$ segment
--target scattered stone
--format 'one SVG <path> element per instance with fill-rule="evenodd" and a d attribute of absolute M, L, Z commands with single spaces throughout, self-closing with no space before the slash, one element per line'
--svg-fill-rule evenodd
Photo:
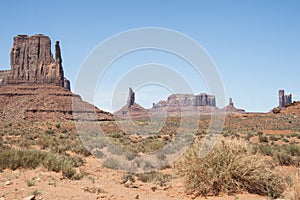
<path fill-rule="evenodd" d="M 275 114 L 277 114 L 281 112 L 281 109 L 278 107 L 276 107 L 272 109 L 272 112 Z"/>
<path fill-rule="evenodd" d="M 135 197 L 135 199 L 139 199 L 139 195 L 137 194 Z"/>
<path fill-rule="evenodd" d="M 35 200 L 35 195 L 33 195 L 23 198 L 23 200 Z"/>
<path fill-rule="evenodd" d="M 101 188 L 100 186 L 98 187 L 93 186 L 95 187 L 89 187 L 87 186 L 83 188 L 84 192 L 93 193 L 99 194 L 102 193 L 106 193 L 103 188 Z"/>
<path fill-rule="evenodd" d="M 6 181 L 5 184 L 5 186 L 12 185 L 12 182 L 10 181 Z"/>
<path fill-rule="evenodd" d="M 151 188 L 151 189 L 153 192 L 157 190 L 157 188 L 158 187 L 154 186 L 152 187 Z"/>

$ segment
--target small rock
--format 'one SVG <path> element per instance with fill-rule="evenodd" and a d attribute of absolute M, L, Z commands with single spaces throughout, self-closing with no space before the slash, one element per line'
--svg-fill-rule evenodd
<path fill-rule="evenodd" d="M 4 197 L 1 197 L 0 200 L 5 200 Z"/>
<path fill-rule="evenodd" d="M 12 182 L 10 181 L 6 181 L 5 184 L 5 186 L 10 185 L 12 185 Z"/>
<path fill-rule="evenodd" d="M 33 196 L 29 196 L 23 199 L 24 200 L 35 200 L 35 195 L 31 195 Z"/>
<path fill-rule="evenodd" d="M 137 194 L 135 197 L 135 199 L 139 199 L 139 195 Z"/>

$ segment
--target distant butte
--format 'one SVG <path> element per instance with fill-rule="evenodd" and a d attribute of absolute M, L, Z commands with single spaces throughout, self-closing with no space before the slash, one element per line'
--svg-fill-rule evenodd
<path fill-rule="evenodd" d="M 114 113 L 114 117 L 118 119 L 128 119 L 145 118 L 149 118 L 149 110 L 148 110 L 144 108 L 140 105 L 136 103 L 135 102 L 135 94 L 132 89 L 133 88 L 129 88 L 129 92 L 128 97 L 127 104 L 124 106 L 119 110 Z"/>
<path fill-rule="evenodd" d="M 167 114 L 167 116 L 179 116 L 183 113 L 190 116 L 202 114 L 210 114 L 213 112 L 222 112 L 226 111 L 226 113 L 232 113 L 241 114 L 246 112 L 242 109 L 235 108 L 231 98 L 230 99 L 229 105 L 221 109 L 216 106 L 216 100 L 215 96 L 202 93 L 198 95 L 188 94 L 173 94 L 168 97 L 167 100 L 161 100 L 157 103 L 153 103 L 152 108 L 146 109 L 141 106 L 135 102 L 135 94 L 131 88 L 129 88 L 129 93 L 128 97 L 127 104 L 125 105 L 119 110 L 114 113 L 115 118 L 123 119 L 132 118 L 130 119 L 139 118 L 147 118 L 154 113 L 157 117 L 158 116 Z"/>
<path fill-rule="evenodd" d="M 227 106 L 224 108 L 223 108 L 226 112 L 227 113 L 245 113 L 245 110 L 244 109 L 240 109 L 235 107 L 233 102 L 231 97 L 230 99 L 229 97 L 229 102 L 228 106 Z"/>
<path fill-rule="evenodd" d="M 79 95 L 73 94 L 70 90 L 70 82 L 64 76 L 64 72 L 62 64 L 62 59 L 60 45 L 58 40 L 55 45 L 55 59 L 51 51 L 51 42 L 50 37 L 38 34 L 33 36 L 21 35 L 14 37 L 14 43 L 10 55 L 10 60 L 11 70 L 6 70 L 0 71 L 0 119 L 3 121 L 16 121 L 25 120 L 32 121 L 55 120 L 74 120 L 74 114 L 79 113 L 77 120 L 111 120 L 112 116 L 110 113 L 103 111 L 92 105 L 83 101 Z M 75 102 L 76 107 L 72 107 Z"/>

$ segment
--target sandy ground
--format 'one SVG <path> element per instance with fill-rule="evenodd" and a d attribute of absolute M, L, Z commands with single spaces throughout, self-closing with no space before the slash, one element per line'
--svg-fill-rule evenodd
<path fill-rule="evenodd" d="M 145 183 L 137 181 L 128 185 L 122 184 L 121 180 L 123 173 L 111 169 L 103 168 L 101 162 L 92 157 L 87 157 L 86 159 L 87 163 L 79 170 L 87 174 L 80 180 L 73 180 L 63 179 L 61 173 L 50 172 L 43 168 L 38 168 L 34 170 L 18 170 L 14 171 L 8 170 L 4 170 L 0 175 L 0 200 L 20 200 L 35 193 L 37 194 L 36 199 L 44 200 L 61 199 L 67 200 L 96 199 L 119 200 L 143 199 L 146 200 L 189 200 L 194 199 L 198 200 L 205 199 L 228 200 L 236 200 L 269 199 L 266 197 L 248 194 L 241 194 L 233 196 L 224 195 L 217 197 L 202 197 L 194 198 L 185 194 L 182 180 L 176 178 L 171 181 L 168 186 L 160 187 L 150 183 Z"/>

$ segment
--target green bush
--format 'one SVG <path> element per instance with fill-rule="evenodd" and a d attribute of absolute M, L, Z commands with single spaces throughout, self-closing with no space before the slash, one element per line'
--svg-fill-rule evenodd
<path fill-rule="evenodd" d="M 75 166 L 73 162 L 69 160 L 65 160 L 61 163 L 62 165 L 61 164 L 62 169 L 62 173 L 63 177 L 65 177 L 69 179 L 72 179 L 73 177 L 76 173 L 76 169 L 73 167 Z"/>
<path fill-rule="evenodd" d="M 80 164 L 80 162 L 76 162 L 75 158 L 68 157 L 41 151 L 37 150 L 26 150 L 6 149 L 2 149 L 0 153 L 0 169 L 4 169 L 8 168 L 14 170 L 21 168 L 26 169 L 34 169 L 39 166 L 44 166 L 47 170 L 51 171 L 58 172 L 62 171 L 63 176 L 71 179 L 76 172 L 75 167 L 78 167 Z"/>

